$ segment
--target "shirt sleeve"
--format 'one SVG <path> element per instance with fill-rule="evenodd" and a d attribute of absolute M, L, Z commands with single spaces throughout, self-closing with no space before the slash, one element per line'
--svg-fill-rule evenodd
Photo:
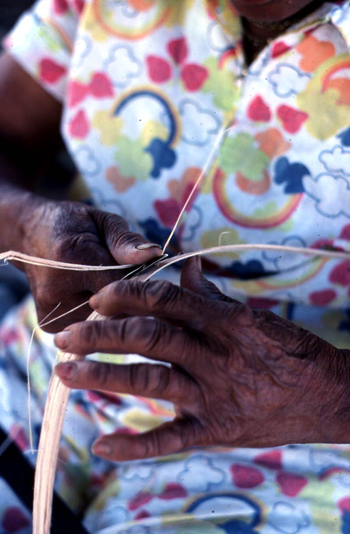
<path fill-rule="evenodd" d="M 66 85 L 72 51 L 80 15 L 84 6 L 84 0 L 38 0 L 31 9 L 23 14 L 12 30 L 5 38 L 3 42 L 4 49 L 31 75 L 49 92 L 59 101 L 63 101 L 65 97 Z"/>

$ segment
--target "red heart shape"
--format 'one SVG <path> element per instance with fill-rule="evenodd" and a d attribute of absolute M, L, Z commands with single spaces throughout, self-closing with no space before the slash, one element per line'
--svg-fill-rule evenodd
<path fill-rule="evenodd" d="M 68 104 L 70 107 L 74 106 L 80 102 L 84 99 L 87 93 L 87 89 L 85 85 L 81 83 L 76 81 L 72 81 L 69 85 L 68 90 Z"/>
<path fill-rule="evenodd" d="M 310 301 L 313 305 L 320 306 L 325 306 L 327 305 L 334 300 L 337 296 L 337 295 L 335 291 L 331 289 L 325 289 L 327 290 L 323 290 L 311 293 L 309 296 Z"/>
<path fill-rule="evenodd" d="M 170 199 L 164 200 L 159 200 L 155 202 L 154 206 L 156 210 L 160 220 L 164 226 L 171 228 L 175 223 L 180 212 L 180 207 L 178 203 L 175 199 Z"/>
<path fill-rule="evenodd" d="M 114 92 L 113 91 L 113 87 L 109 79 L 105 74 L 101 73 L 95 73 L 89 85 L 89 89 L 92 96 L 96 98 L 103 98 L 113 96 Z"/>
<path fill-rule="evenodd" d="M 272 52 L 272 58 L 275 58 L 290 50 L 290 46 L 286 45 L 283 41 L 278 41 L 273 45 Z"/>
<path fill-rule="evenodd" d="M 341 239 L 350 240 L 350 225 L 348 224 L 349 225 L 345 225 L 342 229 L 339 237 L 340 237 Z"/>
<path fill-rule="evenodd" d="M 175 39 L 169 42 L 167 46 L 168 51 L 170 55 L 176 64 L 180 64 L 183 63 L 186 58 L 188 54 L 188 50 L 187 43 L 185 38 L 178 38 L 180 39 Z"/>
<path fill-rule="evenodd" d="M 137 493 L 135 497 L 130 501 L 128 505 L 128 510 L 133 511 L 137 509 L 146 504 L 152 500 L 154 496 L 150 493 L 146 491 L 139 491 L 141 492 Z"/>
<path fill-rule="evenodd" d="M 86 116 L 84 110 L 80 110 L 73 118 L 68 127 L 69 132 L 73 137 L 77 138 L 82 139 L 86 137 L 89 131 L 89 124 Z"/>
<path fill-rule="evenodd" d="M 85 2 L 84 4 L 84 0 L 74 0 L 74 8 L 80 16 L 84 8 Z"/>
<path fill-rule="evenodd" d="M 247 114 L 249 118 L 255 121 L 262 122 L 266 122 L 270 121 L 271 117 L 271 112 L 269 107 L 264 101 L 260 95 L 257 95 L 250 103 L 248 109 Z"/>
<path fill-rule="evenodd" d="M 68 9 L 68 5 L 67 0 L 53 0 L 53 7 L 55 12 L 59 15 L 61 15 L 65 13 Z"/>
<path fill-rule="evenodd" d="M 282 455 L 281 451 L 276 450 L 260 454 L 259 455 L 255 457 L 254 462 L 258 464 L 259 465 L 275 470 L 280 470 L 282 467 Z"/>
<path fill-rule="evenodd" d="M 249 489 L 254 488 L 261 484 L 264 480 L 263 474 L 258 470 L 254 468 L 247 466 L 239 464 L 233 464 L 230 469 L 233 479 L 234 484 L 239 488 L 245 489 Z"/>
<path fill-rule="evenodd" d="M 277 110 L 277 115 L 282 122 L 284 129 L 288 132 L 292 134 L 298 132 L 302 125 L 308 117 L 308 114 L 305 113 L 292 108 L 286 105 L 281 105 Z"/>
<path fill-rule="evenodd" d="M 142 521 L 140 520 L 148 518 L 150 517 L 150 513 L 144 510 L 142 510 L 135 516 L 135 520 L 138 521 Z"/>
<path fill-rule="evenodd" d="M 17 507 L 13 506 L 6 509 L 4 516 L 2 520 L 2 527 L 9 533 L 14 533 L 19 531 L 27 527 L 29 527 L 30 523 L 30 519 L 24 515 L 21 509 Z"/>
<path fill-rule="evenodd" d="M 193 64 L 188 64 L 181 70 L 181 77 L 185 86 L 188 91 L 195 91 L 199 90 L 207 79 L 209 74 L 207 69 L 199 65 Z"/>
<path fill-rule="evenodd" d="M 52 84 L 56 83 L 66 72 L 66 69 L 61 65 L 48 58 L 45 58 L 40 61 L 39 68 L 39 75 L 41 80 L 47 83 Z"/>
<path fill-rule="evenodd" d="M 281 472 L 277 474 L 276 480 L 283 494 L 289 497 L 293 497 L 297 496 L 300 492 L 307 484 L 308 480 L 303 476 L 285 472 Z"/>
<path fill-rule="evenodd" d="M 346 286 L 350 285 L 350 265 L 349 261 L 344 261 L 337 265 L 336 266 L 331 272 L 329 276 L 329 278 L 330 282 L 341 285 L 342 286 Z"/>
<path fill-rule="evenodd" d="M 347 512 L 350 513 L 350 497 L 344 497 L 338 502 L 338 506 L 343 513 Z"/>
<path fill-rule="evenodd" d="M 168 484 L 167 484 L 163 492 L 159 497 L 160 499 L 165 500 L 169 500 L 177 498 L 184 498 L 188 495 L 184 487 L 179 484 L 175 483 L 170 483 Z"/>
<path fill-rule="evenodd" d="M 156 83 L 163 83 L 169 80 L 171 76 L 171 67 L 169 63 L 165 60 L 159 57 L 155 56 L 148 56 L 146 59 L 148 69 L 148 73 L 151 80 Z"/>

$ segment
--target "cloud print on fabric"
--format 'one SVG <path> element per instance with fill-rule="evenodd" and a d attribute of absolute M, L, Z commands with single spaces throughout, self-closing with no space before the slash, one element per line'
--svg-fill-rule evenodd
<path fill-rule="evenodd" d="M 111 49 L 109 56 L 104 66 L 107 73 L 111 79 L 114 86 L 120 87 L 124 87 L 129 84 L 130 79 L 137 77 L 141 74 L 142 66 L 140 62 L 133 53 L 132 49 L 124 45 L 117 45 Z"/>
<path fill-rule="evenodd" d="M 290 268 L 299 266 L 305 262 L 305 258 L 300 256 L 300 254 L 285 253 L 281 255 L 281 253 L 276 251 L 267 251 L 263 253 L 263 258 L 267 261 L 274 263 L 274 268 L 278 271 L 283 271 Z M 268 244 L 277 245 L 288 246 L 301 247 L 306 247 L 306 243 L 300 236 L 296 235 L 292 235 L 285 238 L 280 242 L 276 241 L 269 242 Z"/>
<path fill-rule="evenodd" d="M 90 54 L 92 47 L 92 40 L 86 36 L 78 38 L 75 44 L 74 50 L 74 54 L 72 60 L 72 68 L 80 68 L 86 58 Z"/>
<path fill-rule="evenodd" d="M 274 506 L 270 514 L 269 513 L 268 523 L 281 533 L 286 534 L 296 534 L 310 525 L 310 519 L 303 510 L 299 510 L 292 504 L 285 502 L 277 502 Z"/>
<path fill-rule="evenodd" d="M 335 146 L 332 150 L 326 151 L 321 152 L 320 156 L 320 160 L 328 171 L 330 172 L 342 174 L 350 176 L 350 150 L 346 150 L 340 146 Z"/>
<path fill-rule="evenodd" d="M 212 487 L 224 481 L 225 474 L 222 470 L 215 467 L 212 461 L 204 456 L 194 456 L 194 457 L 187 459 L 184 465 L 185 469 L 178 474 L 177 481 L 180 483 L 186 488 L 188 492 L 195 491 L 196 493 L 201 492 L 209 491 Z M 195 473 L 195 478 L 193 475 Z"/>
<path fill-rule="evenodd" d="M 350 188 L 348 180 L 342 176 L 334 176 L 328 173 L 324 173 L 319 175 L 314 179 L 308 176 L 303 178 L 303 183 L 306 194 L 315 200 L 315 208 L 320 214 L 331 218 L 335 218 L 343 215 L 350 218 Z"/>
<path fill-rule="evenodd" d="M 180 113 L 182 121 L 182 137 L 183 141 L 189 144 L 197 146 L 203 146 L 208 143 L 212 136 L 218 132 L 220 124 L 215 114 L 200 107 L 196 102 L 189 100 L 185 100 L 180 105 Z"/>
<path fill-rule="evenodd" d="M 303 73 L 293 66 L 286 64 L 281 64 L 272 72 L 271 72 L 268 78 L 269 83 L 274 87 L 274 92 L 279 96 L 285 98 L 299 93 L 304 90 L 311 76 Z"/>
<path fill-rule="evenodd" d="M 101 164 L 99 160 L 95 156 L 92 150 L 87 146 L 81 146 L 74 154 L 74 159 L 83 175 L 91 176 L 95 175 L 101 171 Z"/>

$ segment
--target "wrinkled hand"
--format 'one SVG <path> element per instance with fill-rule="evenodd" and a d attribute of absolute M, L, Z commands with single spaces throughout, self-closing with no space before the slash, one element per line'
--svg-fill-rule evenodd
<path fill-rule="evenodd" d="M 92 362 L 58 364 L 56 371 L 67 387 L 133 394 L 174 402 L 177 416 L 173 421 L 141 435 L 113 435 L 101 437 L 95 444 L 93 451 L 103 457 L 119 461 L 146 458 L 179 452 L 191 447 L 216 446 L 268 447 L 291 443 L 324 442 L 346 442 L 344 426 L 347 415 L 341 408 L 349 406 L 348 382 L 349 364 L 345 354 L 314 335 L 267 311 L 257 311 L 227 297 L 202 276 L 193 261 L 187 263 L 182 274 L 182 288 L 163 281 L 141 283 L 134 281 L 122 281 L 111 284 L 89 302 L 102 315 L 115 317 L 127 313 L 127 318 L 76 324 L 56 336 L 57 346 L 71 353 L 84 354 L 96 352 L 137 353 L 162 362 L 171 363 L 171 368 L 158 364 L 114 365 Z"/>
<path fill-rule="evenodd" d="M 47 259 L 70 263 L 94 265 L 139 264 L 161 255 L 161 250 L 155 246 L 144 250 L 139 250 L 135 247 L 148 243 L 141 235 L 130 232 L 126 221 L 119 216 L 104 212 L 77 202 L 45 202 L 39 204 L 32 212 L 26 228 L 23 251 L 29 254 Z M 50 315 L 49 320 L 60 315 L 86 301 L 101 288 L 124 275 L 125 271 L 80 272 L 54 269 L 29 265 L 25 265 L 24 269 L 28 277 L 36 305 L 39 323 L 60 303 L 59 307 L 54 314 Z M 88 305 L 49 325 L 45 329 L 50 332 L 56 332 L 74 322 L 85 319 L 91 311 Z"/>

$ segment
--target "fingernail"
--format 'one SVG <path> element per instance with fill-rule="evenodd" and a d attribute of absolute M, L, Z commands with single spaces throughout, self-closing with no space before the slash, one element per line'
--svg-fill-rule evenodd
<path fill-rule="evenodd" d="M 92 452 L 97 455 L 108 456 L 112 453 L 112 449 L 111 445 L 107 442 L 105 441 L 100 441 L 102 442 L 97 442 L 93 445 L 92 450 Z"/>
<path fill-rule="evenodd" d="M 100 295 L 99 294 L 92 296 L 89 300 L 89 304 L 91 308 L 96 309 L 98 309 L 100 305 Z"/>
<path fill-rule="evenodd" d="M 55 370 L 57 374 L 61 377 L 65 379 L 72 379 L 74 376 L 76 372 L 76 364 L 74 363 L 60 363 L 56 366 Z"/>
<path fill-rule="evenodd" d="M 71 334 L 71 332 L 69 331 L 65 331 L 58 333 L 55 337 L 55 343 L 58 347 L 63 349 L 67 348 L 70 342 Z"/>
<path fill-rule="evenodd" d="M 147 250 L 152 248 L 156 248 L 161 249 L 161 246 L 157 244 L 151 243 L 143 243 L 145 244 L 141 244 L 135 247 L 138 250 Z"/>

